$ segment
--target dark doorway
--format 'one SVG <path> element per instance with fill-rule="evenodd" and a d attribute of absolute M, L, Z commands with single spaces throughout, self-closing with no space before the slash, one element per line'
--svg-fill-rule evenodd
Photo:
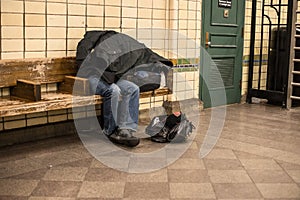
<path fill-rule="evenodd" d="M 290 58 L 291 38 L 293 10 L 293 0 L 284 1 L 280 0 L 276 1 L 270 0 L 263 0 L 259 1 L 253 0 L 252 5 L 251 32 L 249 65 L 247 102 L 252 103 L 252 97 L 267 99 L 268 103 L 283 106 L 281 107 L 286 107 L 288 85 L 289 67 Z M 259 10 L 256 8 L 262 8 Z"/>

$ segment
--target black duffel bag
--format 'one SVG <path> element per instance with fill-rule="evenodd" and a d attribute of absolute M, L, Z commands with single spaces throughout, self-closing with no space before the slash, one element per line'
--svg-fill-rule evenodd
<path fill-rule="evenodd" d="M 140 92 L 152 91 L 161 87 L 161 82 L 162 82 L 166 83 L 168 81 L 166 80 L 168 69 L 169 71 L 170 67 L 165 65 L 165 64 L 159 62 L 156 62 L 152 63 L 142 64 L 135 67 L 130 70 L 124 75 L 123 79 L 130 81 L 136 84 L 140 88 Z M 164 74 L 164 77 L 162 77 L 162 74 Z M 163 82 L 162 78 L 164 78 Z"/>
<path fill-rule="evenodd" d="M 140 92 L 151 91 L 152 91 L 159 88 L 160 87 L 161 79 L 161 74 L 156 72 L 146 71 L 140 70 L 142 71 L 138 71 L 134 72 L 131 78 L 129 78 L 130 81 L 136 84 L 140 88 Z"/>

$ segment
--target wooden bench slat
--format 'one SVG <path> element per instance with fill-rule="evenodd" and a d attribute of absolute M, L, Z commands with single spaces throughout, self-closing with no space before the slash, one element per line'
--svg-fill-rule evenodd
<path fill-rule="evenodd" d="M 73 94 L 74 95 L 85 96 L 90 95 L 90 88 L 88 79 L 72 76 L 65 76 L 65 78 L 64 82 L 59 85 L 59 91 L 65 93 Z"/>
<path fill-rule="evenodd" d="M 25 115 L 33 113 L 48 112 L 64 109 L 77 108 L 81 109 L 86 106 L 96 106 L 99 112 L 99 106 L 102 102 L 102 97 L 99 95 L 91 95 L 89 82 L 88 79 L 76 77 L 77 69 L 74 57 L 66 57 L 68 58 L 42 59 L 6 60 L 0 60 L 0 88 L 10 88 L 10 96 L 0 98 L 0 118 L 3 117 Z M 172 94 L 173 76 L 173 72 L 171 69 L 170 72 L 167 76 L 167 86 L 153 91 L 145 92 L 140 93 L 140 98 L 147 98 Z M 58 83 L 57 92 L 42 93 L 41 89 L 44 84 L 51 84 L 54 83 Z M 51 86 L 48 88 L 44 91 L 52 91 Z"/>
<path fill-rule="evenodd" d="M 14 116 L 19 115 L 34 113 L 49 111 L 62 109 L 66 109 L 76 107 L 92 105 L 101 104 L 102 102 L 102 97 L 98 95 L 88 96 L 79 96 L 75 97 L 71 95 L 62 94 L 60 99 L 53 98 L 53 99 L 42 101 L 26 103 L 21 103 L 16 105 L 6 106 L 2 107 L 0 110 L 0 117 Z M 55 95 L 59 96 L 61 95 L 57 94 Z"/>
<path fill-rule="evenodd" d="M 34 101 L 40 101 L 41 99 L 41 84 L 39 83 L 27 80 L 17 80 L 17 85 L 11 89 L 11 95 L 16 97 Z"/>
<path fill-rule="evenodd" d="M 60 109 L 64 109 L 83 106 L 101 104 L 102 102 L 102 98 L 100 95 L 80 96 L 73 96 L 72 94 L 52 93 L 46 93 L 42 95 L 41 101 L 35 102 L 25 102 L 15 103 L 9 106 L 9 102 L 0 106 L 0 117 L 14 116 L 16 115 L 33 113 L 42 112 Z M 144 92 L 140 93 L 140 98 L 146 98 L 156 96 L 161 96 L 170 94 L 170 90 L 167 88 L 160 88 L 154 91 Z"/>
<path fill-rule="evenodd" d="M 15 86 L 17 79 L 37 80 L 44 83 L 48 82 L 53 82 L 54 80 L 61 83 L 64 79 L 65 75 L 75 75 L 77 72 L 77 68 L 75 62 L 75 58 L 71 57 L 67 58 L 43 59 L 44 60 L 38 59 L 10 60 L 0 60 L 0 76 L 1 74 L 0 83 L 0 88 L 4 87 L 8 87 Z"/>

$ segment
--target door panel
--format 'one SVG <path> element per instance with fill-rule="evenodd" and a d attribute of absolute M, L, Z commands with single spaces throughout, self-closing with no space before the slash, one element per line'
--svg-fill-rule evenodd
<path fill-rule="evenodd" d="M 203 102 L 205 107 L 209 107 L 240 102 L 241 94 L 241 90 L 240 86 L 242 66 L 243 44 L 242 32 L 244 21 L 244 1 L 238 0 L 212 0 L 210 1 L 203 1 L 203 13 L 202 45 L 206 52 L 201 51 L 201 68 L 200 97 Z"/>
<path fill-rule="evenodd" d="M 232 4 L 231 8 L 226 7 L 219 7 L 218 4 L 218 0 L 211 0 L 210 2 L 206 1 L 205 3 L 212 3 L 212 5 L 210 9 L 209 9 L 211 13 L 211 24 L 214 25 L 218 25 L 225 26 L 223 25 L 230 26 L 238 26 L 237 22 L 238 16 L 238 5 L 237 0 L 232 0 Z M 228 12 L 225 10 L 229 10 L 229 12 L 228 17 L 224 17 L 224 12 Z M 242 0 L 238 0 L 240 1 Z"/>
<path fill-rule="evenodd" d="M 223 56 L 225 57 L 218 57 L 220 58 L 215 57 L 215 58 L 211 60 L 214 61 L 210 64 L 215 66 L 216 67 L 210 68 L 210 88 L 212 89 L 216 89 L 218 88 L 218 84 L 213 84 L 218 82 L 217 78 L 219 78 L 218 73 L 220 73 L 222 82 L 225 88 L 234 87 L 234 75 L 233 66 L 235 62 L 235 57 L 231 56 L 232 57 L 228 56 L 229 57 Z M 220 78 L 219 81 L 220 83 Z"/>
<path fill-rule="evenodd" d="M 226 34 L 214 33 L 210 33 L 210 48 L 236 48 L 237 46 L 237 35 L 235 34 Z"/>

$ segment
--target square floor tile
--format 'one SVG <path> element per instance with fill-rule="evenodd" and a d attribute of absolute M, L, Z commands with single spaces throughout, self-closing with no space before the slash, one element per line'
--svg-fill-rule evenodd
<path fill-rule="evenodd" d="M 31 197 L 27 200 L 76 200 L 76 198 L 61 197 Z"/>
<path fill-rule="evenodd" d="M 94 158 L 86 158 L 88 159 L 84 159 L 72 162 L 66 163 L 59 165 L 57 166 L 62 167 L 90 167 L 91 163 L 93 159 Z"/>
<path fill-rule="evenodd" d="M 78 148 L 67 149 L 62 151 L 54 152 L 46 152 L 42 154 L 37 155 L 32 158 L 33 160 L 34 161 L 41 164 L 42 166 L 46 166 L 51 164 L 52 166 L 56 166 L 78 161 L 84 159 L 91 158 L 91 155 L 83 148 L 82 150 L 79 146 Z"/>
<path fill-rule="evenodd" d="M 269 122 L 274 117 L 288 123 L 299 118 L 299 112 L 287 113 L 276 107 L 246 104 L 229 106 L 227 120 L 225 125 L 224 134 L 210 154 L 203 159 L 199 157 L 199 152 L 206 133 L 203 129 L 208 128 L 210 121 L 210 109 L 202 112 L 200 123 L 201 128 L 185 152 L 180 153 L 184 144 L 164 144 L 154 143 L 147 139 L 142 139 L 141 144 L 136 148 L 126 148 L 120 147 L 121 151 L 113 151 L 109 148 L 104 152 L 98 152 L 98 160 L 92 157 L 82 144 L 78 136 L 61 137 L 23 144 L 0 149 L 0 200 L 80 200 L 125 199 L 129 200 L 154 199 L 189 199 L 206 200 L 211 199 L 226 200 L 300 200 L 300 184 L 299 179 L 300 169 L 299 156 L 295 150 L 282 145 L 274 146 L 280 140 L 297 142 L 296 137 L 300 130 L 299 123 L 283 124 L 286 129 L 292 126 L 293 130 L 281 131 L 282 125 L 271 127 Z M 155 156 L 140 159 L 127 152 L 136 153 L 139 157 L 162 148 L 164 149 Z M 116 170 L 110 164 L 120 169 L 134 172 L 134 170 L 142 173 L 129 173 Z M 97 141 L 89 141 L 98 149 L 102 149 Z M 262 120 L 254 129 L 249 131 L 252 125 L 257 125 L 257 117 Z M 246 121 L 249 116 L 253 119 L 250 123 Z M 266 139 L 270 139 L 271 146 L 277 148 L 272 148 Z M 239 137 L 239 132 L 247 135 Z M 292 149 L 294 153 L 287 151 Z M 172 162 L 169 166 L 167 162 Z"/>
<path fill-rule="evenodd" d="M 267 200 L 263 198 L 242 198 L 244 199 L 236 198 L 228 198 L 230 199 L 226 198 L 227 199 L 218 198 L 218 200 Z M 276 200 L 278 200 L 277 198 Z"/>
<path fill-rule="evenodd" d="M 170 200 L 170 198 L 123 198 L 119 200 L 150 200 L 148 199 L 155 200 Z M 81 200 L 85 200 L 87 199 L 83 199 Z M 109 199 L 104 199 L 107 200 Z M 116 200 L 118 199 L 113 199 Z M 109 200 L 111 200 L 110 198 Z"/>
<path fill-rule="evenodd" d="M 128 169 L 129 165 L 130 157 L 129 155 L 125 156 L 104 156 L 100 155 L 102 156 L 97 156 L 97 160 L 94 160 L 91 165 L 91 168 L 107 168 L 107 167 L 115 169 L 120 169 L 120 170 L 124 169 Z"/>
<path fill-rule="evenodd" d="M 14 148 L 10 149 L 11 148 L 5 148 L 7 149 L 2 148 L 1 150 L 0 148 L 0 164 L 4 162 L 14 161 L 23 159 L 27 156 L 23 153 L 23 154 L 15 149 Z M 14 147 L 16 146 L 12 146 L 10 147 Z M 26 149 L 25 150 L 26 152 Z"/>
<path fill-rule="evenodd" d="M 131 182 L 127 182 L 125 186 L 124 198 L 133 199 L 143 199 L 143 198 L 147 199 L 152 198 L 152 199 L 169 198 L 169 188 L 168 183 L 156 182 L 158 183 L 153 182 L 145 183 Z"/>
<path fill-rule="evenodd" d="M 252 182 L 246 171 L 242 170 L 208 170 L 208 174 L 210 179 L 212 182 L 213 183 L 252 183 Z"/>
<path fill-rule="evenodd" d="M 3 200 L 28 200 L 28 197 L 24 197 L 12 196 L 0 196 L 0 199 Z"/>
<path fill-rule="evenodd" d="M 198 146 L 197 142 L 193 141 L 189 147 L 189 149 L 198 150 L 199 150 L 199 146 Z"/>
<path fill-rule="evenodd" d="M 293 180 L 297 183 L 300 183 L 300 170 L 286 170 L 289 175 L 290 176 L 291 176 Z"/>
<path fill-rule="evenodd" d="M 26 158 L 18 160 L 5 162 L 0 163 L 0 178 L 3 178 L 18 175 L 30 172 L 41 169 L 45 167 L 45 165 L 43 165 L 37 161 L 34 160 L 30 158 Z"/>
<path fill-rule="evenodd" d="M 199 150 L 197 149 L 189 149 L 185 151 L 183 155 L 182 153 L 182 157 L 181 155 L 180 158 L 187 158 L 198 159 L 199 157 Z M 169 154 L 166 155 L 169 156 L 170 152 Z"/>
<path fill-rule="evenodd" d="M 136 158 L 131 158 L 129 163 L 129 167 L 128 171 L 134 173 L 144 173 L 153 171 L 158 170 L 164 168 L 167 164 L 166 158 L 148 157 L 138 157 L 140 158 L 134 157 Z"/>
<path fill-rule="evenodd" d="M 187 198 L 191 199 L 196 198 L 194 199 L 202 198 L 204 199 L 205 198 L 209 199 L 214 198 L 216 197 L 212 186 L 210 183 L 170 183 L 170 194 L 171 198 L 180 198 L 182 199 Z"/>
<path fill-rule="evenodd" d="M 54 167 L 48 170 L 43 178 L 43 180 L 54 181 L 83 181 L 86 173 L 87 173 L 88 169 L 89 168 L 83 167 Z"/>
<path fill-rule="evenodd" d="M 220 199 L 246 199 L 261 198 L 261 196 L 255 185 L 251 183 L 217 183 L 213 185 L 217 198 Z"/>
<path fill-rule="evenodd" d="M 0 179 L 0 196 L 4 196 L 10 195 L 15 196 L 29 196 L 32 192 L 37 186 L 38 185 L 38 181 L 34 180 L 23 180 L 5 179 Z M 0 198 L 1 200 L 1 197 Z"/>
<path fill-rule="evenodd" d="M 40 181 L 38 185 L 34 191 L 33 190 L 32 196 L 36 196 L 55 197 L 76 197 L 81 185 L 81 182 L 67 181 Z"/>
<path fill-rule="evenodd" d="M 209 183 L 210 181 L 209 177 L 208 176 L 207 170 L 195 169 L 168 169 L 168 174 L 169 182 L 172 183 Z"/>
<path fill-rule="evenodd" d="M 103 164 L 103 163 L 96 159 L 93 159 L 91 163 L 90 168 L 106 168 L 107 166 Z"/>
<path fill-rule="evenodd" d="M 258 170 L 248 170 L 248 173 L 249 175 L 255 183 L 289 183 L 293 182 L 291 178 L 289 177 L 285 171 L 281 170 L 265 170 L 262 169 Z"/>
<path fill-rule="evenodd" d="M 261 183 L 257 184 L 257 186 L 260 191 L 265 198 L 275 198 L 279 199 L 286 198 L 299 198 L 300 200 L 300 188 L 296 185 L 298 184 L 280 183 Z"/>
<path fill-rule="evenodd" d="M 284 169 L 289 170 L 300 170 L 300 162 L 298 165 L 293 163 L 289 163 L 281 161 L 277 161 Z"/>
<path fill-rule="evenodd" d="M 205 169 L 205 166 L 202 159 L 196 159 L 186 158 L 182 158 L 177 160 L 176 161 L 168 166 L 168 169 Z"/>
<path fill-rule="evenodd" d="M 34 180 L 39 180 L 43 178 L 45 174 L 48 170 L 49 169 L 45 168 L 43 169 L 37 170 L 30 172 L 14 176 L 10 177 L 12 179 L 19 179 Z"/>
<path fill-rule="evenodd" d="M 251 154 L 246 152 L 238 151 L 234 151 L 235 155 L 240 159 L 264 159 L 267 158 L 259 155 Z"/>
<path fill-rule="evenodd" d="M 84 181 L 94 181 L 111 182 L 125 182 L 127 177 L 127 173 L 113 169 L 109 168 L 90 168 L 86 174 Z"/>
<path fill-rule="evenodd" d="M 124 192 L 125 182 L 94 182 L 84 181 L 80 190 L 78 194 L 78 197 L 81 198 L 93 198 L 97 199 L 104 198 L 122 198 L 124 194 Z"/>
<path fill-rule="evenodd" d="M 299 198 L 279 198 L 281 199 L 277 198 L 265 198 L 262 200 L 299 200 Z"/>
<path fill-rule="evenodd" d="M 237 158 L 233 152 L 232 150 L 228 149 L 214 149 L 204 158 L 209 159 L 237 159 Z"/>
<path fill-rule="evenodd" d="M 128 173 L 127 176 L 127 182 L 168 182 L 168 178 L 167 169 L 162 169 L 157 171 L 146 173 Z"/>
<path fill-rule="evenodd" d="M 281 170 L 281 168 L 274 160 L 270 159 L 240 159 L 241 162 L 246 169 L 246 170 L 251 169 L 255 169 L 272 170 Z"/>
<path fill-rule="evenodd" d="M 244 168 L 241 164 L 239 160 L 235 159 L 204 159 L 205 167 L 206 165 L 207 170 L 244 170 Z"/>

